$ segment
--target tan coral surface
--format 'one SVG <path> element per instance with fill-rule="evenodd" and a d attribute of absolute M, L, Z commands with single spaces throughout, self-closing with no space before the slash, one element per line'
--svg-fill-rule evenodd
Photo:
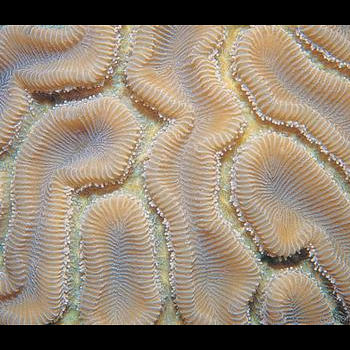
<path fill-rule="evenodd" d="M 348 25 L 2 25 L 0 32 L 0 324 L 146 324 L 171 325 L 194 324 L 319 324 L 348 324 L 350 303 L 349 250 L 350 156 L 348 152 L 350 83 L 347 64 L 350 58 Z"/>
<path fill-rule="evenodd" d="M 263 309 L 263 323 L 267 325 L 330 325 L 333 323 L 331 310 L 326 300 L 315 282 L 309 277 L 301 273 L 288 271 L 274 278 L 269 284 L 266 290 L 265 297 L 265 303 Z"/>
<path fill-rule="evenodd" d="M 83 222 L 82 233 L 83 247 L 84 283 L 81 304 L 81 316 L 84 323 L 92 325 L 153 325 L 158 319 L 161 307 L 161 302 L 157 282 L 157 276 L 151 238 L 150 228 L 142 209 L 136 199 L 123 196 L 115 195 L 99 202 L 90 208 Z"/>

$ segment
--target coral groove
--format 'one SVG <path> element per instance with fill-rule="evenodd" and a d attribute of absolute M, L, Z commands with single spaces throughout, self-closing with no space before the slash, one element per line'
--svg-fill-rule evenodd
<path fill-rule="evenodd" d="M 115 195 L 96 204 L 89 210 L 83 223 L 82 231 L 83 247 L 83 257 L 85 268 L 85 279 L 81 305 L 82 320 L 85 324 L 100 325 L 153 325 L 159 317 L 161 306 L 161 301 L 156 281 L 157 277 L 151 239 L 148 222 L 139 203 L 134 199 L 123 196 Z"/>
<path fill-rule="evenodd" d="M 20 126 L 23 116 L 29 112 L 30 99 L 28 93 L 40 92 L 45 93 L 51 93 L 56 91 L 80 88 L 91 88 L 103 83 L 110 74 L 116 59 L 117 40 L 116 35 L 117 27 L 110 25 L 68 25 L 63 28 L 49 28 L 33 25 L 9 25 L 0 29 L 0 149 L 1 153 L 7 150 Z"/>
<path fill-rule="evenodd" d="M 240 324 L 248 322 L 248 304 L 259 283 L 259 274 L 258 267 L 254 259 L 235 236 L 231 228 L 221 216 L 218 207 L 218 177 L 220 156 L 242 134 L 245 123 L 235 97 L 228 91 L 220 80 L 217 63 L 215 57 L 224 38 L 224 26 L 214 25 L 142 25 L 136 33 L 133 55 L 127 71 L 128 81 L 137 98 L 159 112 L 161 117 L 169 120 L 169 125 L 165 132 L 158 136 L 153 147 L 146 169 L 147 188 L 152 200 L 160 213 L 165 219 L 172 251 L 173 277 L 176 303 L 187 324 Z"/>
<path fill-rule="evenodd" d="M 350 202 L 341 189 L 311 156 L 291 139 L 277 134 L 272 133 L 265 136 L 260 137 L 245 148 L 236 159 L 234 170 L 234 189 L 235 203 L 242 216 L 242 220 L 248 223 L 245 227 L 257 235 L 262 248 L 271 256 L 286 257 L 293 255 L 305 248 L 309 249 L 313 261 L 320 270 L 333 284 L 339 298 L 349 310 L 350 305 Z"/>
<path fill-rule="evenodd" d="M 276 25 L 266 26 L 259 25 L 243 33 L 237 43 L 235 54 L 235 69 L 237 78 L 248 95 L 256 112 L 263 120 L 267 120 L 279 125 L 284 125 L 298 129 L 312 142 L 317 143 L 326 154 L 330 154 L 330 158 L 335 161 L 350 175 L 350 98 L 350 83 L 344 79 L 325 71 L 313 64 L 294 39 L 284 30 Z"/>
<path fill-rule="evenodd" d="M 5 201 L 6 191 L 6 172 L 2 170 L 0 170 L 0 221 L 3 215 L 4 215 L 5 205 L 6 199 Z"/>
<path fill-rule="evenodd" d="M 330 307 L 317 284 L 309 277 L 301 273 L 292 271 L 293 272 L 287 272 L 278 277 L 273 279 L 266 290 L 265 301 L 263 313 L 263 324 L 268 325 L 332 325 L 333 321 L 332 313 Z"/>
<path fill-rule="evenodd" d="M 5 270 L 0 276 L 0 324 L 45 324 L 53 322 L 61 316 L 67 304 L 67 271 L 69 264 L 69 221 L 71 214 L 71 199 L 73 191 L 92 186 L 100 186 L 122 180 L 130 165 L 129 162 L 139 138 L 140 130 L 137 123 L 129 111 L 115 99 L 103 98 L 60 107 L 49 113 L 43 121 L 30 134 L 17 160 L 12 196 L 14 216 L 10 225 L 10 230 L 6 241 Z"/>

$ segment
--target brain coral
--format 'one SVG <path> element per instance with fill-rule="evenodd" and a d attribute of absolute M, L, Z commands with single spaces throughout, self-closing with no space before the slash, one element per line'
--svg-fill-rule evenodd
<path fill-rule="evenodd" d="M 337 292 L 348 309 L 350 304 L 350 202 L 331 178 L 303 148 L 290 139 L 274 133 L 255 140 L 252 144 L 246 146 L 245 150 L 237 157 L 235 165 L 235 192 L 238 207 L 247 222 L 249 222 L 261 241 L 262 247 L 269 254 L 275 256 L 289 256 L 295 254 L 304 248 L 309 248 L 310 252 L 315 258 L 315 263 L 321 266 L 334 284 Z"/>
<path fill-rule="evenodd" d="M 139 136 L 139 127 L 130 112 L 116 100 L 105 98 L 86 103 L 61 107 L 48 115 L 34 130 L 28 137 L 17 160 L 16 171 L 13 183 L 13 203 L 15 207 L 9 233 L 6 241 L 5 272 L 0 277 L 0 324 L 43 324 L 52 322 L 61 316 L 67 302 L 67 279 L 66 272 L 68 260 L 69 224 L 72 192 L 93 185 L 97 186 L 121 180 L 129 166 L 128 161 L 131 157 Z"/>
<path fill-rule="evenodd" d="M 166 219 L 174 255 L 174 269 L 173 274 L 176 297 L 176 302 L 186 322 L 193 324 L 227 324 L 248 322 L 248 304 L 259 282 L 258 268 L 254 260 L 235 237 L 229 226 L 219 214 L 216 208 L 216 195 L 218 154 L 233 143 L 241 133 L 244 121 L 236 101 L 218 78 L 218 73 L 214 58 L 218 47 L 223 39 L 224 30 L 223 26 L 188 26 L 147 26 L 140 28 L 136 36 L 134 54 L 128 68 L 128 79 L 132 88 L 143 101 L 156 108 L 163 117 L 175 119 L 168 130 L 157 138 L 146 168 L 146 180 L 149 193 Z M 168 81 L 175 82 L 169 86 Z"/>
<path fill-rule="evenodd" d="M 265 298 L 265 304 L 263 310 L 263 323 L 267 325 L 331 325 L 333 322 L 332 312 L 325 298 L 317 285 L 312 279 L 301 273 L 295 272 L 287 272 L 271 281 L 267 288 Z"/>
<path fill-rule="evenodd" d="M 0 28 L 0 151 L 6 150 L 13 139 L 24 115 L 28 113 L 29 103 L 28 93 L 39 92 L 45 92 L 50 93 L 55 91 L 82 88 L 90 88 L 103 83 L 111 72 L 111 68 L 115 62 L 117 44 L 116 27 L 107 25 L 72 25 L 61 28 L 45 28 L 40 26 L 26 25 L 13 25 Z"/>
<path fill-rule="evenodd" d="M 350 169 L 350 139 L 349 135 L 350 127 L 350 101 L 348 97 L 350 93 L 350 82 L 335 75 L 321 69 L 311 61 L 294 39 L 282 28 L 275 26 L 257 26 L 243 34 L 238 41 L 235 53 L 237 78 L 249 96 L 258 115 L 264 120 L 268 120 L 277 124 L 297 128 L 311 141 L 320 145 L 325 153 L 329 153 L 345 170 L 349 175 Z"/>
<path fill-rule="evenodd" d="M 0 25 L 0 325 L 242 325 L 296 325 L 350 324 L 350 74 L 349 25 Z"/>
<path fill-rule="evenodd" d="M 85 268 L 85 278 L 81 304 L 82 319 L 86 324 L 109 325 L 152 325 L 157 321 L 160 312 L 161 302 L 156 282 L 156 271 L 152 245 L 148 223 L 144 215 L 142 208 L 135 199 L 122 196 L 115 196 L 95 204 L 88 212 L 82 228 L 83 244 L 83 256 Z"/>
<path fill-rule="evenodd" d="M 297 33 L 307 44 L 311 45 L 312 49 L 319 51 L 329 61 L 337 63 L 340 68 L 347 67 L 349 70 L 350 66 L 350 25 L 301 25 L 297 27 Z"/>

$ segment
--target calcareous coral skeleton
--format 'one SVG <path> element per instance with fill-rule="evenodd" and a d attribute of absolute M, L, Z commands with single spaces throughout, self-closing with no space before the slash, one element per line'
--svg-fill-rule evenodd
<path fill-rule="evenodd" d="M 350 324 L 350 36 L 349 25 L 0 25 L 0 325 L 9 325 L 333 325 Z"/>

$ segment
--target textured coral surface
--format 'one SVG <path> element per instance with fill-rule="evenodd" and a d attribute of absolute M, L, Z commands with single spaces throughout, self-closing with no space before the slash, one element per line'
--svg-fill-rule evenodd
<path fill-rule="evenodd" d="M 60 325 L 105 324 L 209 325 L 262 324 L 348 324 L 350 308 L 350 80 L 350 30 L 348 25 L 2 25 L 0 29 L 0 324 L 55 324 Z"/>

